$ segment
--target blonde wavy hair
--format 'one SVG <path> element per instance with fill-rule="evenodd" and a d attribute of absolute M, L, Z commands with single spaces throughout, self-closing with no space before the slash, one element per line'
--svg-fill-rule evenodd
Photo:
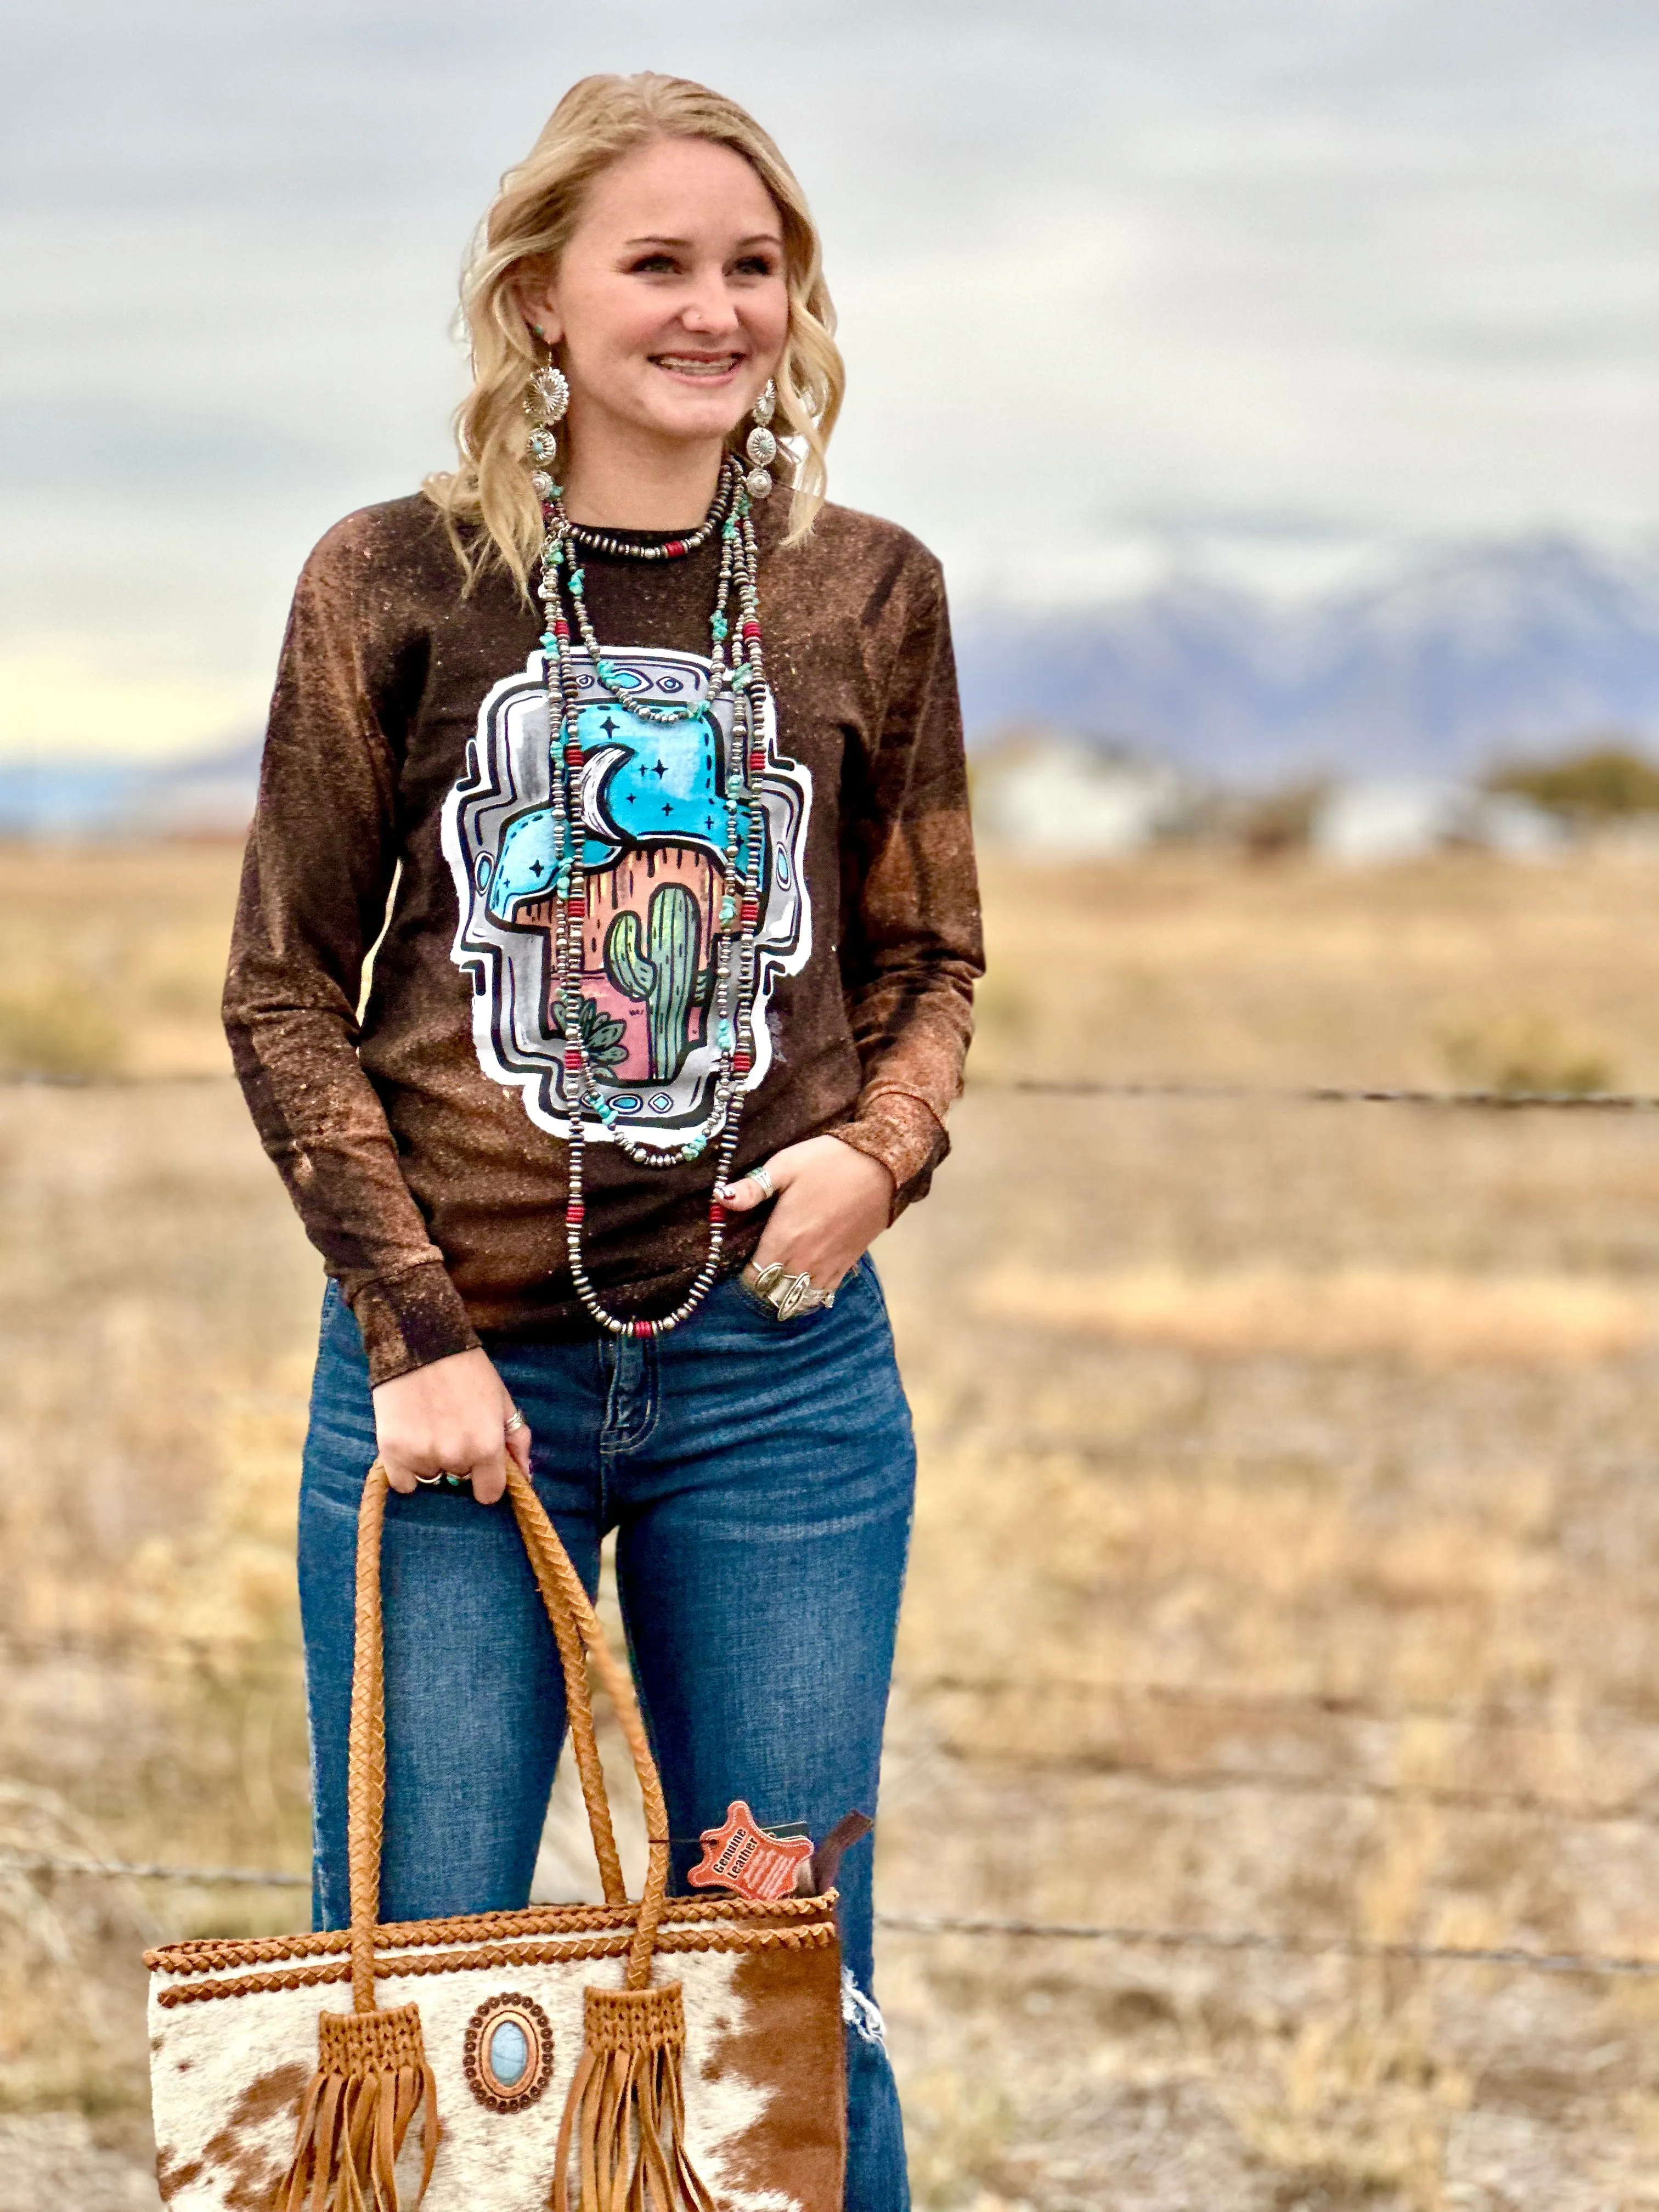
<path fill-rule="evenodd" d="M 799 185 L 770 136 L 733 100 L 693 82 L 649 72 L 629 76 L 597 74 L 578 82 L 562 98 L 525 161 L 509 172 L 475 240 L 462 280 L 462 309 L 471 341 L 474 385 L 454 417 L 459 465 L 428 478 L 422 489 L 441 513 L 470 579 L 499 561 L 525 591 L 544 535 L 539 507 L 530 481 L 524 398 L 542 357 L 526 323 L 521 291 L 527 280 L 550 274 L 577 227 L 588 187 L 609 165 L 635 149 L 660 137 L 699 138 L 728 148 L 750 163 L 777 207 L 782 230 L 789 318 L 784 352 L 776 373 L 775 434 L 787 441 L 791 507 L 787 544 L 806 535 L 826 497 L 826 447 L 842 402 L 846 372 L 834 337 L 835 312 L 823 274 L 820 240 Z M 738 451 L 746 426 L 739 425 L 728 443 Z"/>

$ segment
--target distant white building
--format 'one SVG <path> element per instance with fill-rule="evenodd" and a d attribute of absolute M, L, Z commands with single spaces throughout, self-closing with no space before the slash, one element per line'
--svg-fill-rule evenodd
<path fill-rule="evenodd" d="M 1057 860 L 1115 857 L 1139 851 L 1175 826 L 1192 805 L 1192 793 L 1182 773 L 1168 763 L 1099 749 L 1056 733 L 1036 731 L 1012 733 L 972 759 L 973 804 L 976 833 L 988 842 L 1020 853 Z"/>
<path fill-rule="evenodd" d="M 1482 793 L 1476 794 L 1477 804 L 1472 825 L 1465 834 L 1466 840 L 1515 857 L 1526 858 L 1557 852 L 1571 840 L 1571 833 L 1559 816 L 1520 794 Z"/>
<path fill-rule="evenodd" d="M 1347 865 L 1374 865 L 1416 859 L 1452 844 L 1474 845 L 1515 857 L 1535 857 L 1555 852 L 1567 841 L 1567 833 L 1557 817 L 1522 797 L 1485 793 L 1458 784 L 1426 779 L 1358 779 L 1334 786 L 1316 804 L 1310 822 L 1309 840 L 1311 849 L 1328 860 Z"/>

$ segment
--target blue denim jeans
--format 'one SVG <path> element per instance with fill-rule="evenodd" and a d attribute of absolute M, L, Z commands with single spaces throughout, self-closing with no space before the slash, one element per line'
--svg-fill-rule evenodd
<path fill-rule="evenodd" d="M 915 1448 L 881 1290 L 866 1259 L 826 1309 L 783 1323 L 736 1277 L 720 1283 L 690 1322 L 663 1339 L 493 1345 L 492 1357 L 532 1429 L 535 1486 L 590 1591 L 598 1584 L 601 1539 L 615 1527 L 619 1590 L 635 1675 L 666 1794 L 677 1891 L 699 1854 L 696 1838 L 741 1797 L 763 1824 L 823 1836 L 849 1809 L 875 1814 L 880 1749 L 913 1503 Z M 389 1498 L 384 1543 L 388 1790 L 381 1917 L 401 1921 L 525 1905 L 566 1719 L 556 1651 L 511 1513 L 438 1488 Z M 299 1565 L 313 1766 L 315 1917 L 319 1928 L 347 1925 L 346 1780 L 356 1514 L 375 1443 L 369 1377 L 356 1322 L 333 1285 L 325 1300 L 300 1507 Z M 901 2116 L 872 1992 L 872 1844 L 849 1850 L 840 1873 L 848 2068 L 848 2212 L 903 2212 L 908 2202 Z"/>

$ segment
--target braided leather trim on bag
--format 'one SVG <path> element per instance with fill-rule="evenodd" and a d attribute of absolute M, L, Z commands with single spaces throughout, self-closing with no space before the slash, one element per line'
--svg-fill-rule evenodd
<path fill-rule="evenodd" d="M 634 1929 L 638 1918 L 637 1904 L 615 1905 L 561 1905 L 405 1923 L 382 1923 L 376 1930 L 377 1947 L 411 1948 Z M 344 1929 L 256 1939 L 202 1939 L 154 1948 L 144 1953 L 144 1964 L 150 1971 L 187 1973 L 346 1953 L 350 1948 L 351 1933 Z M 667 1899 L 663 1917 L 664 1929 L 712 1920 L 832 1919 L 839 1893 L 831 1890 L 821 1895 L 760 1902 L 733 1896 Z"/>
<path fill-rule="evenodd" d="M 376 1978 L 411 1977 L 627 1955 L 632 1944 L 630 1936 L 618 1933 L 564 1943 L 526 1942 L 412 1956 L 384 1954 L 375 1958 Z M 826 1948 L 837 1940 L 833 1923 L 811 1927 L 739 1929 L 659 1929 L 654 1947 L 659 1953 Z M 156 2004 L 169 2008 L 184 2004 L 350 1980 L 352 1969 L 348 1960 L 209 1981 L 175 1984 L 155 1992 Z M 643 1991 L 602 1991 L 587 1995 L 650 1996 L 662 1992 L 650 1989 Z"/>

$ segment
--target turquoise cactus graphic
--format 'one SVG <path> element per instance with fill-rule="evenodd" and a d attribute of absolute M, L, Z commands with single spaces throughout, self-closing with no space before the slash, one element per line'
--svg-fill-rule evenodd
<path fill-rule="evenodd" d="M 630 910 L 618 915 L 606 934 L 604 953 L 606 973 L 619 990 L 646 1005 L 650 1080 L 670 1083 L 677 1076 L 691 1045 L 691 1014 L 708 1001 L 712 984 L 712 970 L 696 965 L 700 931 L 698 904 L 693 893 L 682 884 L 660 884 L 649 899 L 643 945 L 639 915 Z"/>
<path fill-rule="evenodd" d="M 602 1015 L 595 1000 L 583 996 L 579 1006 L 579 1034 L 586 1047 L 590 1061 L 596 1068 L 611 1068 L 626 1057 L 625 1024 L 613 1018 Z M 562 1038 L 566 1033 L 556 1003 L 550 1008 L 549 1028 L 554 1036 Z"/>

